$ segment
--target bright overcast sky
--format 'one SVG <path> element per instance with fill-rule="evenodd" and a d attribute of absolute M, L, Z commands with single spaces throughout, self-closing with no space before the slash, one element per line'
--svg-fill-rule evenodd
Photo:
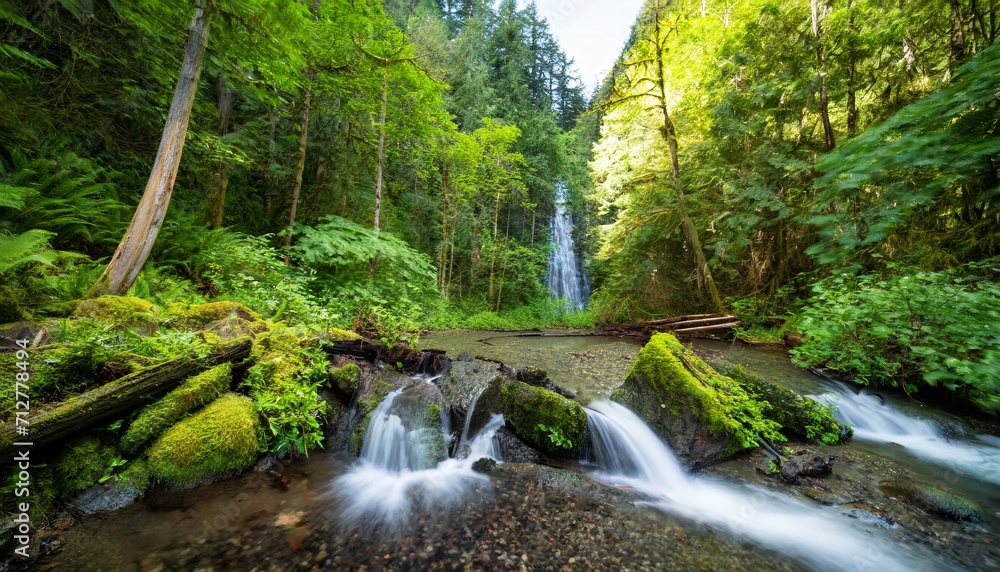
<path fill-rule="evenodd" d="M 587 85 L 587 96 L 610 69 L 628 37 L 631 27 L 644 0 L 535 0 L 539 15 L 548 20 L 551 32 L 561 45 L 564 52 L 574 60 L 581 79 Z M 523 7 L 529 0 L 519 0 L 518 4 Z"/>

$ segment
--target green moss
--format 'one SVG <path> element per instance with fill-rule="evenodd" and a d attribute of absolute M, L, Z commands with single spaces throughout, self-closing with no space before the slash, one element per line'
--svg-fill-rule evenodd
<path fill-rule="evenodd" d="M 723 360 L 711 362 L 719 372 L 737 381 L 746 391 L 749 396 L 761 404 L 763 415 L 781 425 L 781 433 L 787 437 L 795 436 L 804 439 L 812 440 L 817 443 L 832 445 L 848 441 L 852 434 L 851 428 L 843 425 L 834 418 L 833 413 L 834 409 L 823 405 L 776 384 L 769 382 L 755 373 L 743 367 Z"/>
<path fill-rule="evenodd" d="M 364 437 L 372 416 L 375 410 L 388 393 L 392 391 L 392 386 L 384 382 L 376 382 L 370 390 L 370 396 L 365 399 L 359 399 L 357 403 L 359 420 L 350 437 L 350 447 L 352 452 L 356 455 L 360 455 L 362 449 Z"/>
<path fill-rule="evenodd" d="M 501 410 L 507 423 L 517 435 L 527 443 L 538 450 L 554 456 L 572 456 L 584 442 L 586 430 L 586 414 L 579 404 L 551 391 L 519 382 L 509 382 L 501 388 Z"/>
<path fill-rule="evenodd" d="M 139 451 L 142 446 L 154 439 L 188 412 L 203 406 L 219 397 L 228 390 L 232 379 L 232 367 L 230 363 L 225 363 L 188 379 L 175 389 L 158 401 L 146 407 L 132 423 L 121 440 L 121 446 L 124 453 L 131 455 Z"/>
<path fill-rule="evenodd" d="M 110 296 L 106 295 L 95 299 L 82 300 L 73 314 L 75 318 L 91 318 L 106 323 L 112 324 L 121 329 L 138 329 L 155 331 L 159 320 L 159 316 L 155 306 L 150 302 L 138 298 L 123 296 Z"/>
<path fill-rule="evenodd" d="M 978 505 L 966 499 L 938 489 L 909 482 L 887 480 L 880 483 L 880 488 L 885 494 L 904 498 L 919 507 L 929 512 L 952 520 L 981 522 L 981 515 Z"/>
<path fill-rule="evenodd" d="M 440 406 L 432 403 L 428 405 L 428 410 L 426 419 L 429 426 L 434 427 L 441 428 L 441 415 L 442 411 Z"/>
<path fill-rule="evenodd" d="M 129 462 L 125 469 L 120 473 L 115 476 L 115 485 L 121 490 L 132 490 L 140 494 L 146 491 L 151 481 L 151 476 L 148 464 L 144 459 L 136 459 Z"/>
<path fill-rule="evenodd" d="M 330 371 L 330 380 L 332 385 L 341 391 L 344 395 L 353 395 L 357 388 L 360 381 L 361 369 L 357 364 L 349 363 Z"/>
<path fill-rule="evenodd" d="M 54 465 L 54 472 L 55 482 L 61 494 L 69 494 L 90 487 L 99 481 L 115 456 L 115 451 L 113 447 L 103 445 L 96 436 L 85 436 L 70 442 L 63 451 Z"/>
<path fill-rule="evenodd" d="M 231 394 L 218 399 L 197 413 L 171 427 L 150 447 L 148 455 L 150 472 L 153 476 L 173 484 L 191 483 L 207 477 L 245 469 L 253 463 L 260 449 L 260 423 L 252 400 Z"/>
<path fill-rule="evenodd" d="M 211 322 L 231 317 L 235 317 L 247 321 L 254 322 L 262 320 L 259 315 L 242 304 L 231 301 L 220 301 L 201 304 L 195 304 L 185 307 L 179 304 L 170 306 L 169 311 L 171 315 L 179 325 L 190 328 L 199 328 Z"/>
<path fill-rule="evenodd" d="M 640 352 L 629 375 L 630 380 L 641 379 L 650 386 L 661 410 L 657 412 L 651 403 L 639 404 L 642 400 L 629 380 L 611 398 L 628 405 L 647 421 L 664 413 L 679 421 L 690 415 L 706 426 L 710 435 L 722 439 L 728 439 L 724 452 L 731 453 L 758 445 L 758 436 L 777 441 L 784 441 L 775 422 L 765 418 L 762 411 L 763 405 L 755 400 L 733 379 L 721 375 L 687 349 L 671 334 L 655 334 Z"/>
<path fill-rule="evenodd" d="M 255 401 L 258 410 L 267 420 L 267 450 L 279 457 L 292 453 L 305 454 L 321 445 L 323 438 L 323 422 L 330 414 L 330 405 L 320 394 L 320 388 L 328 382 L 328 363 L 325 353 L 315 347 L 304 346 L 291 328 L 277 327 L 272 331 L 256 338 L 250 358 L 256 362 L 248 371 L 244 384 Z"/>
<path fill-rule="evenodd" d="M 348 341 L 361 339 L 360 335 L 354 332 L 337 328 L 329 328 L 326 332 L 326 338 L 330 341 Z"/>

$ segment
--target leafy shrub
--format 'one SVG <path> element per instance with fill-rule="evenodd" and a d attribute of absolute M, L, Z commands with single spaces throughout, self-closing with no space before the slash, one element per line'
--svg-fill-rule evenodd
<path fill-rule="evenodd" d="M 1000 286 L 997 282 L 997 260 L 945 271 L 929 272 L 892 264 L 884 275 L 870 274 L 858 276 L 843 274 L 820 281 L 813 288 L 814 295 L 802 313 L 798 326 L 807 336 L 807 342 L 791 351 L 798 365 L 809 366 L 824 365 L 849 374 L 861 383 L 879 386 L 902 386 L 905 392 L 913 393 L 922 387 L 940 387 L 952 392 L 959 400 L 968 401 L 985 410 L 1000 410 L 1000 295 Z"/>
<path fill-rule="evenodd" d="M 321 446 L 323 440 L 322 419 L 330 412 L 329 405 L 318 392 L 328 379 L 326 358 L 320 349 L 302 347 L 294 332 L 288 329 L 278 329 L 269 334 L 261 336 L 256 340 L 252 354 L 255 364 L 248 372 L 243 384 L 255 401 L 257 409 L 267 420 L 265 449 L 277 456 L 282 457 L 292 453 L 307 455 L 309 451 Z"/>

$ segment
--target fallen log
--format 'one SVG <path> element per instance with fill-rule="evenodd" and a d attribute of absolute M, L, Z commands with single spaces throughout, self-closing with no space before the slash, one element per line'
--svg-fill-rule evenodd
<path fill-rule="evenodd" d="M 739 320 L 721 324 L 710 325 L 688 328 L 669 330 L 675 334 L 683 334 L 708 331 L 728 329 L 741 325 Z"/>
<path fill-rule="evenodd" d="M 99 423 L 113 419 L 129 411 L 153 402 L 186 379 L 219 364 L 244 359 L 250 355 L 252 343 L 249 338 L 241 338 L 220 346 L 204 358 L 187 356 L 152 366 L 141 370 L 45 409 L 27 420 L 28 436 L 17 435 L 13 421 L 2 429 L 2 440 L 0 444 L 0 464 L 11 461 L 14 442 L 26 441 L 32 443 L 33 450 L 81 432 Z"/>
<path fill-rule="evenodd" d="M 701 319 L 688 320 L 671 324 L 668 330 L 679 331 L 679 328 L 687 328 L 691 326 L 701 325 L 702 324 L 707 325 L 719 322 L 727 322 L 738 321 L 737 317 L 731 315 L 723 316 L 719 315 L 714 317 Z"/>
<path fill-rule="evenodd" d="M 450 363 L 443 350 L 416 350 L 408 346 L 400 344 L 390 347 L 380 342 L 358 339 L 324 344 L 323 348 L 329 355 L 346 355 L 364 359 L 372 363 L 379 361 L 395 365 L 400 363 L 403 371 L 409 374 L 419 374 L 436 375 L 444 369 Z"/>

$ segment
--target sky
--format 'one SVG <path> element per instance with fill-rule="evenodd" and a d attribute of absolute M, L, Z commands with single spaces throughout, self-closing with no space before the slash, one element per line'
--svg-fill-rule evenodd
<path fill-rule="evenodd" d="M 547 20 L 551 31 L 568 57 L 573 59 L 580 77 L 586 86 L 588 96 L 610 69 L 628 38 L 631 28 L 644 0 L 535 0 L 539 14 Z M 518 4 L 522 7 L 527 4 L 527 0 L 520 0 Z"/>

